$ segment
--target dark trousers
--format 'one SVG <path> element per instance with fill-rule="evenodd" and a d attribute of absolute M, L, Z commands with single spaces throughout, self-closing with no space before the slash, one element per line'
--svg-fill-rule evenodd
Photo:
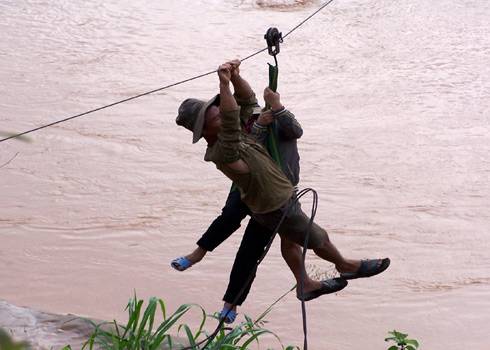
<path fill-rule="evenodd" d="M 233 303 L 243 287 L 245 289 L 241 296 L 237 300 L 236 304 L 241 305 L 245 300 L 249 292 L 256 273 L 256 263 L 261 256 L 271 237 L 273 232 L 265 227 L 260 225 L 256 220 L 250 219 L 244 234 L 231 271 L 228 287 L 223 299 L 226 303 Z M 246 216 L 251 214 L 246 205 L 241 201 L 239 190 L 231 191 L 221 214 L 213 222 L 197 243 L 200 247 L 208 251 L 212 251 L 235 231 L 241 226 L 241 222 Z M 244 286 L 250 274 L 254 274 L 249 284 L 245 288 Z"/>

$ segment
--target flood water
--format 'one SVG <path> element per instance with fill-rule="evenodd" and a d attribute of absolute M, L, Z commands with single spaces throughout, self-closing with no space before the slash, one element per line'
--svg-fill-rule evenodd
<path fill-rule="evenodd" d="M 340 0 L 334 2 L 284 40 L 279 57 L 279 89 L 284 104 L 295 113 L 305 132 L 299 143 L 302 169 L 300 187 L 315 187 L 320 199 L 316 220 L 328 230 L 333 241 L 347 257 L 360 258 L 390 256 L 393 265 L 381 276 L 351 282 L 344 291 L 307 303 L 310 349 L 387 349 L 384 338 L 391 329 L 401 330 L 420 341 L 422 350 L 489 350 L 490 308 L 490 3 L 486 0 L 377 0 Z M 168 265 L 174 257 L 189 252 L 225 202 L 230 182 L 209 163 L 203 161 L 205 142 L 192 145 L 190 134 L 174 122 L 178 105 L 188 96 L 208 98 L 218 90 L 215 74 L 28 135 L 29 140 L 12 140 L 0 143 L 0 190 L 0 299 L 50 312 L 79 314 L 101 319 L 125 319 L 124 307 L 135 289 L 139 297 L 159 296 L 174 310 L 182 303 L 198 303 L 210 312 L 220 309 L 231 265 L 242 234 L 241 229 L 200 264 L 181 274 Z M 0 133 L 20 132 L 212 70 L 227 59 L 244 57 L 264 47 L 263 33 L 273 25 L 285 33 L 320 6 L 320 1 L 193 0 L 133 1 L 0 0 Z M 280 254 L 277 241 L 260 267 L 252 291 L 239 312 L 255 317 L 295 283 Z M 275 332 L 285 344 L 302 345 L 301 308 L 291 293 L 269 314 L 267 328 Z M 268 80 L 267 63 L 272 59 L 265 52 L 242 63 L 242 74 L 260 95 Z M 333 272 L 332 266 L 309 254 L 307 263 L 312 273 Z M 267 337 L 261 348 L 278 347 L 275 340 Z M 308 211 L 311 197 L 302 201 Z"/>

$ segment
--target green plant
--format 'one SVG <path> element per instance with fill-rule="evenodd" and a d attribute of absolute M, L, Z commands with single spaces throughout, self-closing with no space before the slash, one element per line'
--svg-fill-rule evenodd
<path fill-rule="evenodd" d="M 6 331 L 0 328 L 0 349 L 3 350 L 27 350 L 31 348 L 27 342 L 15 342 Z"/>
<path fill-rule="evenodd" d="M 121 326 L 115 321 L 96 324 L 91 321 L 95 328 L 94 332 L 81 349 L 94 349 L 94 347 L 104 349 L 147 349 L 149 350 L 158 348 L 166 343 L 172 348 L 172 340 L 166 332 L 190 309 L 191 305 L 186 304 L 180 306 L 174 314 L 167 318 L 166 311 L 164 303 L 161 299 L 151 298 L 146 309 L 142 312 L 143 300 L 137 300 L 136 294 L 128 303 L 126 310 L 128 310 L 129 316 L 126 326 Z M 159 306 L 163 321 L 154 331 L 154 320 Z"/>
<path fill-rule="evenodd" d="M 246 321 L 233 328 L 221 327 L 217 334 L 208 345 L 206 340 L 209 335 L 204 329 L 208 316 L 201 306 L 193 304 L 183 304 L 171 315 L 167 317 L 166 307 L 162 299 L 150 298 L 147 307 L 143 310 L 143 300 L 139 300 L 136 295 L 130 299 L 126 308 L 129 314 L 128 320 L 125 326 L 119 325 L 116 321 L 97 324 L 89 320 L 94 327 L 94 332 L 83 346 L 82 350 L 88 349 L 119 350 L 146 350 L 169 349 L 181 349 L 186 347 L 176 341 L 176 336 L 181 336 L 190 348 L 197 350 L 206 344 L 206 350 L 226 350 L 236 349 L 245 350 L 254 342 L 258 343 L 260 337 L 266 334 L 270 334 L 276 338 L 283 350 L 293 350 L 299 348 L 291 346 L 284 348 L 279 339 L 274 333 L 261 327 L 265 323 L 264 318 L 276 303 L 289 293 L 288 291 L 277 300 L 255 321 L 245 315 Z M 186 324 L 177 324 L 180 318 L 192 308 L 198 308 L 201 319 L 199 325 L 194 331 Z M 163 320 L 156 328 L 155 319 L 160 314 Z M 177 328 L 173 336 L 169 333 L 174 326 Z M 210 317 L 217 319 L 217 314 Z"/>
<path fill-rule="evenodd" d="M 388 350 L 416 350 L 419 346 L 419 344 L 417 340 L 412 339 L 408 339 L 408 334 L 404 334 L 395 330 L 392 331 L 387 333 L 392 336 L 385 338 L 385 341 L 391 341 L 396 343 L 396 345 L 393 345 L 388 348 Z"/>

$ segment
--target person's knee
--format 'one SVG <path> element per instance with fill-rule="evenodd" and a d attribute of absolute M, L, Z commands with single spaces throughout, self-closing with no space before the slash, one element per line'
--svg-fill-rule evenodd
<path fill-rule="evenodd" d="M 281 236 L 281 250 L 284 251 L 292 251 L 299 248 L 299 245 L 295 242 L 287 238 L 288 237 Z"/>
<path fill-rule="evenodd" d="M 323 249 L 327 247 L 330 243 L 330 240 L 328 234 L 324 231 L 322 232 L 315 232 L 310 238 L 308 244 L 308 248 L 312 249 L 315 251 L 318 249 Z"/>
<path fill-rule="evenodd" d="M 239 209 L 231 207 L 224 207 L 221 214 L 219 220 L 221 224 L 236 230 L 241 226 L 241 222 L 247 214 L 242 213 Z"/>

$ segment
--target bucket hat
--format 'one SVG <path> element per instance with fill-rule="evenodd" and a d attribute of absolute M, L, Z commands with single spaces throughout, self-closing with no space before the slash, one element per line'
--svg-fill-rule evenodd
<path fill-rule="evenodd" d="M 194 133 L 193 134 L 193 143 L 195 143 L 201 138 L 205 120 L 205 115 L 206 111 L 210 106 L 215 105 L 219 105 L 219 94 L 207 101 L 191 98 L 189 98 L 182 102 L 178 110 L 178 116 L 176 117 L 176 121 L 177 125 L 182 126 Z"/>

